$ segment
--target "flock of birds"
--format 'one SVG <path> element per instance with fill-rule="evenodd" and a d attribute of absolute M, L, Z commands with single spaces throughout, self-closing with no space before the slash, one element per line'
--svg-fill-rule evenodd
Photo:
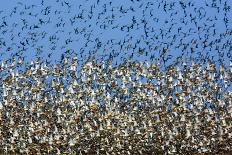
<path fill-rule="evenodd" d="M 200 1 L 180 0 L 176 1 L 162 0 L 120 0 L 114 1 L 92 0 L 54 0 L 42 1 L 19 2 L 9 10 L 0 11 L 0 144 L 0 153 L 13 154 L 135 154 L 165 154 L 230 153 L 232 145 L 232 95 L 231 91 L 232 71 L 232 22 L 231 4 L 229 0 L 214 0 Z"/>
<path fill-rule="evenodd" d="M 232 75 L 232 63 L 229 68 L 222 67 L 216 69 L 216 64 L 209 62 L 205 65 L 185 62 L 180 66 L 173 66 L 162 72 L 158 64 L 125 61 L 118 66 L 112 66 L 112 61 L 97 63 L 97 61 L 89 61 L 77 72 L 79 66 L 77 57 L 69 58 L 64 57 L 62 62 L 52 65 L 39 59 L 27 64 L 21 59 L 14 59 L 14 61 L 2 61 L 0 68 L 1 93 L 0 106 L 0 151 L 6 153 L 35 154 L 139 154 L 181 154 L 214 153 L 231 151 L 232 141 L 232 93 L 226 89 L 231 85 Z"/>
<path fill-rule="evenodd" d="M 146 0 L 148 1 L 137 0 L 123 1 L 125 0 L 109 1 L 95 0 L 91 1 L 87 0 L 81 0 L 77 1 L 69 0 L 56 0 L 46 1 L 43 0 L 39 1 L 32 1 L 27 3 L 19 2 L 8 9 L 0 12 L 0 31 L 1 35 L 0 39 L 1 57 L 10 57 L 15 56 L 25 57 L 27 56 L 29 60 L 38 56 L 42 58 L 47 58 L 48 61 L 58 59 L 63 52 L 68 58 L 77 54 L 83 62 L 94 55 L 100 61 L 114 56 L 114 64 L 119 64 L 125 58 L 129 57 L 133 60 L 145 60 L 153 62 L 159 61 L 162 66 L 166 67 L 176 61 L 180 62 L 182 58 L 196 57 L 200 58 L 202 62 L 210 58 L 220 64 L 227 65 L 231 56 L 232 43 L 231 45 L 232 26 L 231 21 L 232 17 L 230 0 L 214 0 L 200 1 L 196 0 L 192 1 L 188 0 L 169 1 L 165 0 Z"/>

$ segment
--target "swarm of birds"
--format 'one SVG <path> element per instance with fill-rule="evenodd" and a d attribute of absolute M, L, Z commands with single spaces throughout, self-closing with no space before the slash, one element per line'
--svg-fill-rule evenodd
<path fill-rule="evenodd" d="M 20 59 L 15 59 L 11 61 L 2 61 L 0 67 L 0 152 L 9 154 L 13 153 L 28 154 L 122 154 L 181 154 L 214 153 L 232 151 L 232 92 L 227 90 L 231 86 L 232 74 L 232 63 L 229 69 L 222 66 L 217 69 L 216 64 L 209 62 L 205 65 L 187 62 L 179 65 L 169 67 L 166 71 L 162 71 L 159 64 L 153 64 L 148 62 L 126 61 L 118 66 L 113 66 L 111 61 L 98 63 L 94 60 L 86 62 L 80 69 L 77 57 L 69 58 L 64 57 L 60 63 L 51 65 L 38 59 L 30 63 L 26 63 Z"/>
<path fill-rule="evenodd" d="M 228 64 L 231 59 L 232 42 L 231 38 L 232 32 L 232 15 L 231 11 L 232 4 L 230 0 L 207 0 L 203 1 L 199 0 L 127 0 L 108 1 L 98 0 L 80 0 L 76 1 L 70 0 L 51 0 L 47 1 L 42 0 L 22 2 L 15 3 L 10 2 L 8 10 L 4 7 L 4 3 L 0 6 L 3 10 L 0 13 L 0 31 L 1 35 L 0 40 L 0 59 L 15 56 L 28 56 L 29 60 L 38 56 L 50 60 L 59 59 L 62 52 L 67 56 L 72 57 L 74 53 L 77 53 L 81 61 L 85 62 L 89 55 L 98 55 L 95 59 L 103 60 L 109 56 L 118 58 L 112 63 L 118 63 L 125 58 L 131 57 L 134 60 L 145 60 L 155 62 L 158 57 L 161 65 L 165 67 L 174 62 L 183 58 L 198 57 L 202 60 L 201 63 L 210 58 L 225 66 Z"/>
<path fill-rule="evenodd" d="M 111 155 L 122 154 L 210 154 L 231 153 L 232 149 L 232 62 L 231 52 L 232 48 L 232 21 L 231 4 L 229 0 L 209 0 L 205 1 L 193 0 L 146 0 L 114 1 L 92 0 L 54 0 L 42 1 L 20 2 L 13 4 L 9 10 L 0 10 L 0 154 L 107 154 Z"/>

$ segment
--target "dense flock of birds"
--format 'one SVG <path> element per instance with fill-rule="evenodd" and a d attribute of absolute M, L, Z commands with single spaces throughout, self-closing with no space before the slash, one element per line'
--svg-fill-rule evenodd
<path fill-rule="evenodd" d="M 230 0 L 174 0 L 120 0 L 114 1 L 92 0 L 42 0 L 15 3 L 11 8 L 0 11 L 0 147 L 0 153 L 13 154 L 139 154 L 165 154 L 230 153 L 232 145 L 232 56 L 232 17 Z"/>
<path fill-rule="evenodd" d="M 192 62 L 192 64 L 184 63 L 180 66 L 173 66 L 164 72 L 160 70 L 160 66 L 155 64 L 127 61 L 116 67 L 112 67 L 112 62 L 104 63 L 88 62 L 77 72 L 78 65 L 77 56 L 71 59 L 65 58 L 59 63 L 52 66 L 38 59 L 27 65 L 20 59 L 11 62 L 3 61 L 0 68 L 1 80 L 0 121 L 0 151 L 7 153 L 36 154 L 127 154 L 176 154 L 217 153 L 223 151 L 231 151 L 232 141 L 232 91 L 227 91 L 232 79 L 232 63 L 229 69 L 222 66 L 217 70 L 215 63 L 209 62 L 206 66 Z"/>

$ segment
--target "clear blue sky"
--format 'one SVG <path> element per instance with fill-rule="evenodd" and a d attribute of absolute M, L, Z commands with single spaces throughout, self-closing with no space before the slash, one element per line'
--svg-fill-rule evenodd
<path fill-rule="evenodd" d="M 183 0 L 179 1 L 173 0 L 139 0 L 141 1 L 133 0 L 129 1 L 121 0 L 114 1 L 94 0 L 54 0 L 44 1 L 43 5 L 41 4 L 42 0 L 24 0 L 19 1 L 15 0 L 5 1 L 1 0 L 0 10 L 4 11 L 0 13 L 1 33 L 0 41 L 1 59 L 6 59 L 13 53 L 20 53 L 19 51 L 23 49 L 23 45 L 19 42 L 25 43 L 26 50 L 22 53 L 30 60 L 35 57 L 36 51 L 44 51 L 40 54 L 44 59 L 51 52 L 51 60 L 58 60 L 61 54 L 68 50 L 72 50 L 80 56 L 83 49 L 83 60 L 87 58 L 89 52 L 97 51 L 97 58 L 106 58 L 114 51 L 119 54 L 115 60 L 119 61 L 121 57 L 126 58 L 134 51 L 134 60 L 150 60 L 151 54 L 159 58 L 163 48 L 168 49 L 167 56 L 170 54 L 173 58 L 169 60 L 169 64 L 178 56 L 180 56 L 183 46 L 178 47 L 179 43 L 186 44 L 187 50 L 182 58 L 191 56 L 186 52 L 190 52 L 192 47 L 198 46 L 195 50 L 195 55 L 198 52 L 215 56 L 214 60 L 219 58 L 218 52 L 214 49 L 218 46 L 221 52 L 224 53 L 224 63 L 229 65 L 229 60 L 225 54 L 230 53 L 229 46 L 222 47 L 227 41 L 231 42 L 231 34 L 227 33 L 222 39 L 220 35 L 232 29 L 231 21 L 232 17 L 231 9 L 226 12 L 224 8 L 226 0 L 216 1 L 214 5 L 213 0 L 200 1 L 202 0 Z M 203 49 L 204 39 L 208 43 L 213 42 L 212 48 L 208 47 Z M 226 29 L 223 18 L 225 13 L 229 21 Z M 138 54 L 139 48 L 148 52 L 148 55 L 144 54 Z M 232 1 L 227 0 L 227 5 L 231 7 Z M 82 13 L 83 19 L 78 18 L 73 19 Z M 41 20 L 47 24 L 39 25 Z M 136 46 L 135 48 L 125 48 L 129 46 Z M 59 23 L 64 26 L 55 27 Z M 216 40 L 221 38 L 220 42 L 215 43 Z M 131 28 L 133 21 L 134 17 L 135 24 Z M 69 40 L 73 41 L 66 44 L 64 43 Z M 191 18 L 196 20 L 197 26 Z M 126 26 L 130 27 L 128 33 Z M 120 51 L 121 44 L 125 42 Z M 49 40 L 53 35 L 53 41 Z M 196 44 L 193 43 L 192 40 L 196 40 Z M 143 22 L 147 23 L 145 28 Z M 3 26 L 5 22 L 8 26 Z M 27 26 L 24 26 L 24 20 Z M 146 36 L 144 28 L 148 35 Z M 162 36 L 161 32 L 166 35 Z M 68 6 L 65 2 L 69 2 Z M 75 21 L 71 24 L 71 20 Z M 214 30 L 216 34 L 213 36 Z M 4 41 L 6 45 L 2 45 Z"/>

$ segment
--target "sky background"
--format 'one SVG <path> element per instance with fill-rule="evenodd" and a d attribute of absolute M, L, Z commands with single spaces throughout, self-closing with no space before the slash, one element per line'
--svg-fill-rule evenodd
<path fill-rule="evenodd" d="M 127 0 L 108 1 L 98 0 L 80 0 L 76 1 L 72 0 L 51 0 L 47 1 L 37 0 L 26 0 L 22 1 L 16 0 L 5 1 L 1 0 L 0 10 L 2 10 L 0 14 L 1 35 L 0 38 L 0 60 L 10 58 L 15 54 L 22 56 L 26 56 L 25 59 L 29 61 L 39 56 L 43 59 L 58 61 L 62 53 L 71 56 L 77 54 L 80 61 L 86 60 L 89 55 L 95 55 L 97 59 L 101 60 L 106 59 L 111 55 L 115 57 L 114 63 L 119 62 L 133 54 L 133 60 L 148 61 L 153 61 L 162 57 L 171 58 L 167 61 L 169 65 L 179 57 L 184 60 L 189 60 L 186 58 L 202 55 L 214 56 L 215 61 L 222 59 L 223 64 L 228 66 L 231 58 L 232 25 L 231 22 L 232 16 L 231 9 L 232 1 L 228 0 L 204 0 L 183 0 L 177 1 L 171 0 L 167 1 L 163 0 Z M 220 56 L 216 48 L 221 52 Z M 225 18 L 226 16 L 227 24 L 225 24 Z"/>

